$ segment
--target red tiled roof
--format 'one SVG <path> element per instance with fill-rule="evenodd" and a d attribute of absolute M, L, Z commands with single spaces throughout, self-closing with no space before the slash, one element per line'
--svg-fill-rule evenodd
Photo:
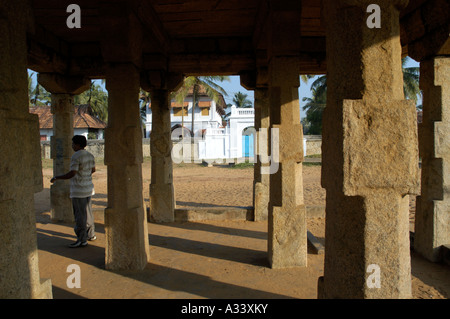
<path fill-rule="evenodd" d="M 88 105 L 81 105 L 75 106 L 74 113 L 74 128 L 90 128 L 103 129 L 107 127 L 107 124 L 95 117 L 89 114 Z M 50 106 L 38 106 L 30 108 L 30 113 L 37 114 L 39 117 L 39 123 L 40 129 L 53 129 L 53 117 Z"/>

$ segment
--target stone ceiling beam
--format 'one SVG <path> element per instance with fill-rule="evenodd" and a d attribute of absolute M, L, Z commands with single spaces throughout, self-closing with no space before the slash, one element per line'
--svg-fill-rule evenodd
<path fill-rule="evenodd" d="M 416 5 L 413 10 L 411 10 L 401 18 L 401 37 L 402 45 L 407 47 L 407 52 L 409 56 L 418 61 L 438 55 L 446 55 L 450 54 L 450 43 L 449 39 L 450 29 L 450 3 L 446 0 L 435 0 L 423 2 L 420 6 Z"/>
<path fill-rule="evenodd" d="M 143 31 L 140 21 L 132 11 L 126 1 L 114 3 L 108 2 L 102 3 L 101 7 L 102 17 L 102 32 L 103 36 L 101 40 L 101 52 L 106 63 L 133 63 L 136 67 L 140 67 L 142 62 Z"/>
<path fill-rule="evenodd" d="M 27 43 L 27 67 L 37 72 L 45 72 L 66 73 L 68 69 L 70 52 L 70 46 L 63 40 L 57 37 L 39 26 L 36 26 L 34 34 L 28 34 Z"/>
<path fill-rule="evenodd" d="M 136 16 L 142 23 L 144 29 L 150 31 L 145 33 L 146 38 L 151 38 L 151 42 L 155 44 L 162 52 L 168 52 L 171 40 L 153 7 L 148 1 L 144 0 L 138 0 L 132 9 Z"/>

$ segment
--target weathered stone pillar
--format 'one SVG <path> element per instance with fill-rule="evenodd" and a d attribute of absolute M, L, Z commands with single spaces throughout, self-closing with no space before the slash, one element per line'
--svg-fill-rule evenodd
<path fill-rule="evenodd" d="M 62 175 L 66 173 L 70 170 L 70 160 L 73 153 L 72 147 L 72 138 L 74 134 L 73 123 L 74 106 L 73 97 L 89 89 L 90 81 L 82 77 L 74 77 L 62 76 L 55 74 L 38 74 L 38 81 L 48 92 L 52 93 L 52 102 L 51 111 L 53 115 L 53 135 L 51 138 L 51 157 L 53 160 L 53 172 L 54 176 Z M 52 220 L 64 222 L 74 222 L 72 203 L 70 197 L 70 180 L 58 180 L 50 187 L 51 211 L 51 216 Z"/>
<path fill-rule="evenodd" d="M 152 120 L 152 130 L 150 136 L 150 147 L 152 160 L 151 165 L 150 203 L 150 218 L 156 222 L 173 222 L 174 218 L 175 200 L 173 182 L 173 169 L 171 153 L 172 149 L 169 91 L 166 89 L 151 89 L 151 96 Z"/>
<path fill-rule="evenodd" d="M 12 1 L 0 0 L 0 135 L 2 139 L 0 146 L 0 224 L 2 228 L 0 232 L 0 298 L 52 298 L 51 280 L 42 280 L 39 275 L 38 254 L 36 235 L 36 224 L 34 205 L 34 193 L 41 191 L 43 187 L 39 137 L 39 125 L 38 116 L 29 113 L 29 109 L 27 73 L 27 50 L 26 33 L 32 31 L 33 20 L 28 1 Z"/>
<path fill-rule="evenodd" d="M 140 116 L 138 96 L 139 92 L 139 73 L 133 64 L 112 64 L 107 67 L 106 82 L 106 87 L 108 91 L 108 126 L 105 132 L 105 163 L 108 168 L 108 206 L 105 210 L 105 227 L 107 240 L 105 261 L 107 269 L 142 269 L 146 266 L 149 256 L 147 223 L 142 194 L 142 134 L 140 126 Z"/>
<path fill-rule="evenodd" d="M 450 243 L 450 146 L 449 142 L 450 132 L 450 57 L 436 57 L 420 62 L 420 85 L 423 92 L 423 120 L 419 127 L 419 144 L 422 161 L 421 196 L 417 197 L 415 220 L 415 226 L 414 249 L 431 261 L 436 262 L 442 260 L 441 246 Z"/>
<path fill-rule="evenodd" d="M 254 217 L 255 222 L 256 221 L 268 220 L 268 214 L 270 190 L 270 174 L 268 174 L 270 163 L 268 156 L 270 152 L 269 148 L 270 144 L 268 139 L 269 135 L 270 120 L 269 115 L 269 103 L 268 88 L 257 88 L 254 90 L 255 100 L 254 104 L 255 112 L 255 120 L 256 140 L 257 150 L 255 154 L 256 160 L 254 167 L 254 184 L 253 195 Z M 261 166 L 265 167 L 264 175 L 262 172 Z"/>
<path fill-rule="evenodd" d="M 272 268 L 281 268 L 307 265 L 307 242 L 306 215 L 303 197 L 302 168 L 303 154 L 302 142 L 303 136 L 300 121 L 300 110 L 298 96 L 299 78 L 297 58 L 278 58 L 272 58 L 269 67 L 270 117 L 270 126 L 271 144 L 271 153 L 272 161 L 277 160 L 273 153 L 274 147 L 279 149 L 279 165 L 278 170 L 270 172 L 270 193 L 268 239 L 268 246 L 269 260 Z M 272 138 L 278 134 L 278 145 L 276 145 L 276 139 Z"/>
<path fill-rule="evenodd" d="M 322 185 L 326 190 L 326 247 L 324 277 L 319 280 L 319 298 L 411 298 L 411 280 L 409 238 L 409 194 L 418 194 L 418 158 L 416 109 L 413 101 L 404 101 L 401 61 L 399 11 L 407 1 L 377 1 L 381 8 L 381 28 L 370 29 L 365 23 L 368 17 L 367 8 L 373 1 L 367 0 L 348 1 L 344 0 L 329 0 L 324 2 L 325 18 L 327 25 L 327 106 L 324 111 L 323 124 Z"/>

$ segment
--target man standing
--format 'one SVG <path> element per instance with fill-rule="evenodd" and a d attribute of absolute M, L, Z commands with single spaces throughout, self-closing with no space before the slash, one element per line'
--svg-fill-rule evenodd
<path fill-rule="evenodd" d="M 91 196 L 95 194 L 94 187 L 92 180 L 92 175 L 95 171 L 95 160 L 93 155 L 84 149 L 87 144 L 86 138 L 81 135 L 75 135 L 72 139 L 72 148 L 75 152 L 71 158 L 70 171 L 63 175 L 53 177 L 50 182 L 53 183 L 58 179 L 70 179 L 70 197 L 72 200 L 73 210 L 76 224 L 74 229 L 78 240 L 68 246 L 72 248 L 83 247 L 87 245 L 87 240 L 96 240 L 94 220 L 92 212 Z"/>

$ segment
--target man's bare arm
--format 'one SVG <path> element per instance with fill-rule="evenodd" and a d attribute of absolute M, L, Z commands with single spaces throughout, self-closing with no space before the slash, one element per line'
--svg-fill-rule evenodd
<path fill-rule="evenodd" d="M 73 178 L 76 175 L 77 171 L 73 170 L 63 175 L 53 177 L 50 181 L 52 183 L 59 179 L 65 180 Z"/>

